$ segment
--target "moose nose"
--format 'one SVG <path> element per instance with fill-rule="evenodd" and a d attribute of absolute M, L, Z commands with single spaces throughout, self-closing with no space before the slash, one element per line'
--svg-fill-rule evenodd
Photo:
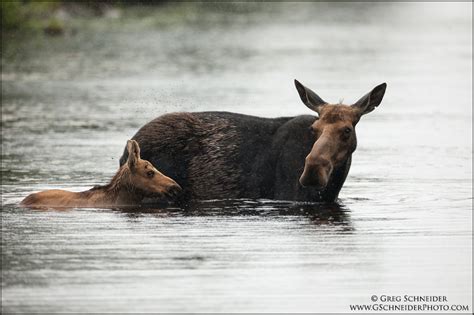
<path fill-rule="evenodd" d="M 326 159 L 320 157 L 316 158 L 308 156 L 305 161 L 305 165 L 303 173 L 299 180 L 300 184 L 304 187 L 310 186 L 318 190 L 321 190 L 325 188 L 329 180 L 332 170 L 332 165 L 330 161 Z"/>
<path fill-rule="evenodd" d="M 307 161 L 308 165 L 312 167 L 319 168 L 329 168 L 331 167 L 331 163 L 328 159 L 317 157 L 319 158 L 308 158 Z"/>
<path fill-rule="evenodd" d="M 168 189 L 168 193 L 172 196 L 177 196 L 181 191 L 182 193 L 182 189 L 180 185 L 174 182 Z"/>

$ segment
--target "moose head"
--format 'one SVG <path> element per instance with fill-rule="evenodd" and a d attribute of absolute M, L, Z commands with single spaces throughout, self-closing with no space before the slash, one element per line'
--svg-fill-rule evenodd
<path fill-rule="evenodd" d="M 301 99 L 306 106 L 317 113 L 318 117 L 310 128 L 315 141 L 310 152 L 305 159 L 304 169 L 299 181 L 302 186 L 311 186 L 318 190 L 323 190 L 327 185 L 330 179 L 334 169 L 339 167 L 347 161 L 355 150 L 357 145 L 357 141 L 355 127 L 360 120 L 361 116 L 371 112 L 381 103 L 386 89 L 386 83 L 382 83 L 365 95 L 352 105 L 336 104 L 330 104 L 321 99 L 316 93 L 295 80 L 295 85 Z"/>

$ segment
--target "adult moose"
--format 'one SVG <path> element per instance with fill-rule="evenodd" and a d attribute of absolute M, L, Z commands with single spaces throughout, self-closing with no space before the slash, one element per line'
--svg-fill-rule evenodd
<path fill-rule="evenodd" d="M 160 167 L 163 172 L 175 180 L 183 189 L 182 197 L 200 199 L 248 198 L 263 198 L 285 200 L 324 201 L 332 202 L 337 198 L 348 173 L 351 163 L 351 157 L 357 145 L 355 127 L 362 115 L 369 113 L 381 103 L 386 87 L 385 83 L 379 85 L 352 105 L 330 104 L 324 101 L 314 92 L 295 80 L 295 85 L 301 99 L 306 106 L 317 113 L 318 117 L 307 115 L 269 119 L 226 112 L 171 113 L 158 117 L 145 125 L 132 137 L 141 145 L 143 158 Z M 128 158 L 126 149 L 119 163 L 124 164 Z"/>

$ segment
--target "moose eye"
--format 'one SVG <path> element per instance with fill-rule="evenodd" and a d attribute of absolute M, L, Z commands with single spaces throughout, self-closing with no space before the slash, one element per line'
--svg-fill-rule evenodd
<path fill-rule="evenodd" d="M 348 127 L 347 126 L 344 130 L 344 133 L 347 135 L 351 133 L 352 131 L 352 129 Z"/>
<path fill-rule="evenodd" d="M 155 174 L 154 171 L 148 171 L 146 175 L 147 175 L 148 178 L 152 178 L 154 175 Z"/>

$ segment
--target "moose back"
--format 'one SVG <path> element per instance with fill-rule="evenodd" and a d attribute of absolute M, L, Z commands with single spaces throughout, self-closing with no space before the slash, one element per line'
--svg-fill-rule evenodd
<path fill-rule="evenodd" d="M 372 111 L 382 100 L 386 87 L 385 83 L 379 85 L 352 105 L 330 104 L 324 101 L 315 93 L 295 80 L 295 85 L 303 103 L 318 114 L 318 116 L 303 115 L 294 117 L 264 118 L 226 112 L 171 113 L 159 117 L 144 125 L 133 137 L 140 145 L 142 158 L 160 167 L 160 171 L 174 179 L 183 189 L 182 199 L 194 199 L 261 198 L 283 200 L 319 201 L 333 202 L 337 198 L 351 166 L 351 157 L 357 145 L 355 128 L 361 116 Z M 127 149 L 120 160 L 121 165 L 127 160 Z"/>

